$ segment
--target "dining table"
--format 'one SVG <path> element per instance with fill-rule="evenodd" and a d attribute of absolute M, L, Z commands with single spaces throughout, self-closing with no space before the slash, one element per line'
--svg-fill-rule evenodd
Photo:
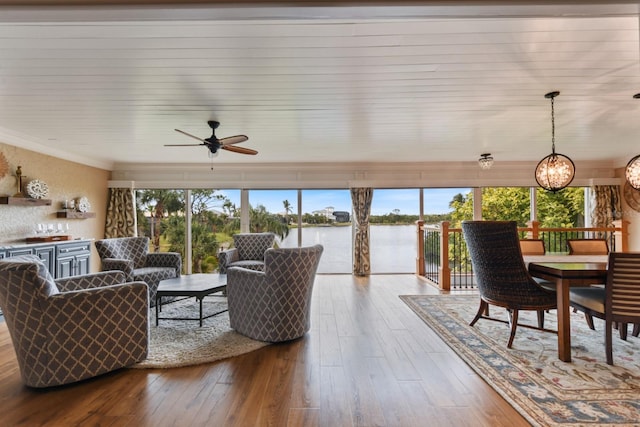
<path fill-rule="evenodd" d="M 571 362 L 570 308 L 569 287 L 588 286 L 595 284 L 602 284 L 606 283 L 608 257 L 604 255 L 590 256 L 579 256 L 569 255 L 567 256 L 533 256 L 525 257 L 525 262 L 528 266 L 529 273 L 533 276 L 555 284 L 557 299 L 557 322 L 558 358 L 565 362 Z"/>

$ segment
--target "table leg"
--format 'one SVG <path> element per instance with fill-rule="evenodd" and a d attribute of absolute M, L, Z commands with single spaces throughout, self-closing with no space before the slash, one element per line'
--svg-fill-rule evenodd
<path fill-rule="evenodd" d="M 199 317 L 200 327 L 202 327 L 203 321 L 203 298 L 199 298 Z"/>
<path fill-rule="evenodd" d="M 556 280 L 557 307 L 558 329 L 558 358 L 565 362 L 571 362 L 571 347 L 570 324 L 569 284 L 561 279 Z"/>
<path fill-rule="evenodd" d="M 161 297 L 157 297 L 156 295 L 156 302 L 155 306 L 156 316 L 156 326 L 160 325 L 159 324 L 159 318 L 158 320 L 159 314 L 159 308 L 161 300 Z"/>

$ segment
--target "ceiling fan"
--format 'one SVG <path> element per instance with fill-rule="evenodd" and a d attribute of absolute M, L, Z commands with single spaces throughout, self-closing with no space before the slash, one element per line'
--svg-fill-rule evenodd
<path fill-rule="evenodd" d="M 174 130 L 178 132 L 203 142 L 199 144 L 165 144 L 165 146 L 206 146 L 209 150 L 211 154 L 216 154 L 220 148 L 222 149 L 243 154 L 254 155 L 258 153 L 256 150 L 235 146 L 235 144 L 241 143 L 247 141 L 248 137 L 244 135 L 237 135 L 220 139 L 217 138 L 215 134 L 215 130 L 221 124 L 216 121 L 208 121 L 208 125 L 212 128 L 213 132 L 211 137 L 204 139 L 185 132 L 179 129 Z"/>

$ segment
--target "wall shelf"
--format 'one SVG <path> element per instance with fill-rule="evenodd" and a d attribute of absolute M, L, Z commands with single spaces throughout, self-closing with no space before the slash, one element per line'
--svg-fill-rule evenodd
<path fill-rule="evenodd" d="M 89 212 L 67 211 L 59 211 L 55 214 L 57 218 L 77 219 L 81 219 L 94 218 L 97 214 L 93 212 Z"/>
<path fill-rule="evenodd" d="M 25 197 L 16 197 L 4 196 L 0 198 L 0 204 L 12 205 L 17 206 L 50 206 L 52 203 L 51 199 L 36 199 Z"/>

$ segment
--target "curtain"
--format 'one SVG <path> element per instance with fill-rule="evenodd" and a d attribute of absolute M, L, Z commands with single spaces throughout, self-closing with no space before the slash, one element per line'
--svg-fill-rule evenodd
<path fill-rule="evenodd" d="M 619 186 L 615 185 L 597 185 L 591 187 L 592 206 L 591 219 L 591 225 L 594 227 L 613 227 L 613 221 L 621 218 L 621 203 Z"/>
<path fill-rule="evenodd" d="M 107 208 L 105 230 L 105 238 L 132 237 L 137 235 L 135 203 L 134 204 L 133 190 L 130 188 L 109 188 L 109 198 Z"/>
<path fill-rule="evenodd" d="M 353 221 L 355 230 L 353 252 L 353 274 L 360 276 L 364 276 L 369 275 L 371 270 L 370 263 L 369 220 L 373 195 L 373 189 L 369 188 L 352 188 L 351 191 L 352 204 L 354 213 Z"/>

